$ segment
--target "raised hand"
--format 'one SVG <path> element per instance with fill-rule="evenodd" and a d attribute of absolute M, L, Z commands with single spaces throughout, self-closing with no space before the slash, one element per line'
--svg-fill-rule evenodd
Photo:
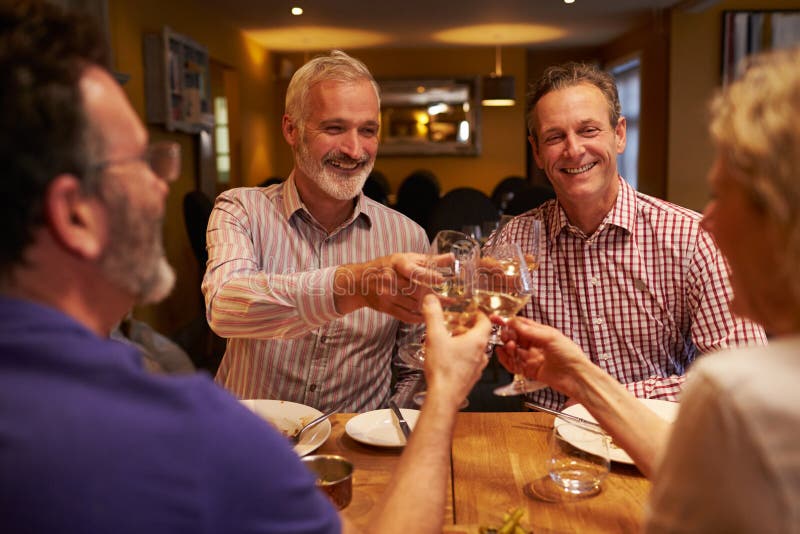
<path fill-rule="evenodd" d="M 431 295 L 424 298 L 423 311 L 426 323 L 425 372 L 429 395 L 434 391 L 439 395 L 444 395 L 455 406 L 459 406 L 469 393 L 479 378 L 488 361 L 485 349 L 491 329 L 491 323 L 485 315 L 478 313 L 473 326 L 459 335 L 452 335 L 446 328 L 444 316 L 439 300 Z"/>
<path fill-rule="evenodd" d="M 502 336 L 504 344 L 496 349 L 497 355 L 501 363 L 512 373 L 520 373 L 531 379 L 543 382 L 569 396 L 581 398 L 585 394 L 582 377 L 595 367 L 579 346 L 556 329 L 522 317 L 515 317 L 509 322 Z"/>

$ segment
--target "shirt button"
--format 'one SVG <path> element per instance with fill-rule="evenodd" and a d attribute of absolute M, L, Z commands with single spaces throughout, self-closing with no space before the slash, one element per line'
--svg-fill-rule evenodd
<path fill-rule="evenodd" d="M 312 392 L 314 392 L 316 390 L 317 386 L 316 384 L 311 384 L 309 387 L 309 391 Z"/>
<path fill-rule="evenodd" d="M 591 284 L 595 286 L 597 286 L 600 284 L 600 280 L 599 277 L 595 276 L 594 275 L 591 279 Z"/>
<path fill-rule="evenodd" d="M 610 359 L 610 355 L 608 353 L 604 353 L 599 356 L 600 360 L 605 361 L 609 360 Z"/>
<path fill-rule="evenodd" d="M 604 323 L 604 319 L 599 317 L 597 318 L 595 318 L 594 323 L 596 325 L 601 325 Z"/>

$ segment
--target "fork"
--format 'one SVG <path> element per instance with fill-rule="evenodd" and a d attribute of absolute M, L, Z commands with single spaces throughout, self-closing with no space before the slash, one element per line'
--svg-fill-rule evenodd
<path fill-rule="evenodd" d="M 308 423 L 292 435 L 287 436 L 294 445 L 296 445 L 299 443 L 303 433 L 307 430 L 313 427 L 322 422 L 335 413 L 339 412 L 339 407 L 337 407 L 319 416 Z"/>

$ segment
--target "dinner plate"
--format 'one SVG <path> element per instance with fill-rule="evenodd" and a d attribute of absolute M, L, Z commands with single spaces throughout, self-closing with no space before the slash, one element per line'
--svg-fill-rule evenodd
<path fill-rule="evenodd" d="M 400 447 L 405 445 L 406 441 L 396 418 L 389 409 L 380 409 L 357 415 L 348 421 L 345 427 L 346 433 L 355 440 L 365 444 L 381 447 Z M 419 415 L 420 410 L 401 408 L 402 413 L 412 431 Z"/>
<path fill-rule="evenodd" d="M 674 421 L 677 416 L 679 404 L 675 402 L 653 399 L 639 399 L 643 404 L 663 419 L 669 422 Z M 587 451 L 593 453 L 599 452 L 586 445 L 581 437 L 586 431 L 575 425 L 570 425 L 567 427 L 561 427 L 561 433 L 567 442 L 576 447 Z M 623 449 L 617 446 L 612 442 L 609 452 L 609 456 L 612 461 L 628 464 L 635 464 L 630 457 Z M 595 422 L 597 421 L 582 404 L 575 404 L 563 410 L 564 413 L 575 416 Z M 562 422 L 569 423 L 570 421 L 559 418 Z"/>
<path fill-rule="evenodd" d="M 287 436 L 292 435 L 306 424 L 323 413 L 318 410 L 309 406 L 288 401 L 260 399 L 244 399 L 240 402 L 278 429 L 281 433 Z M 304 456 L 314 451 L 326 441 L 331 432 L 331 424 L 329 420 L 325 420 L 308 430 L 303 434 L 299 443 L 293 447 L 298 456 Z"/>

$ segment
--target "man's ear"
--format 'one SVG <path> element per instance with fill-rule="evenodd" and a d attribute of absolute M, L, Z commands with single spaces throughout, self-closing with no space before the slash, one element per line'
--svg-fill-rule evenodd
<path fill-rule="evenodd" d="M 299 133 L 296 125 L 288 115 L 284 114 L 282 118 L 282 130 L 284 138 L 291 147 L 295 147 L 297 139 Z"/>
<path fill-rule="evenodd" d="M 103 250 L 107 232 L 105 212 L 97 198 L 86 194 L 83 190 L 80 182 L 73 174 L 63 174 L 56 177 L 49 185 L 45 193 L 43 209 L 47 225 L 54 239 L 74 254 L 86 259 L 93 260 L 98 258 Z"/>
<path fill-rule="evenodd" d="M 622 154 L 626 146 L 627 140 L 627 127 L 626 118 L 622 115 L 618 120 L 617 124 L 615 128 L 616 142 L 616 148 L 618 154 Z"/>

